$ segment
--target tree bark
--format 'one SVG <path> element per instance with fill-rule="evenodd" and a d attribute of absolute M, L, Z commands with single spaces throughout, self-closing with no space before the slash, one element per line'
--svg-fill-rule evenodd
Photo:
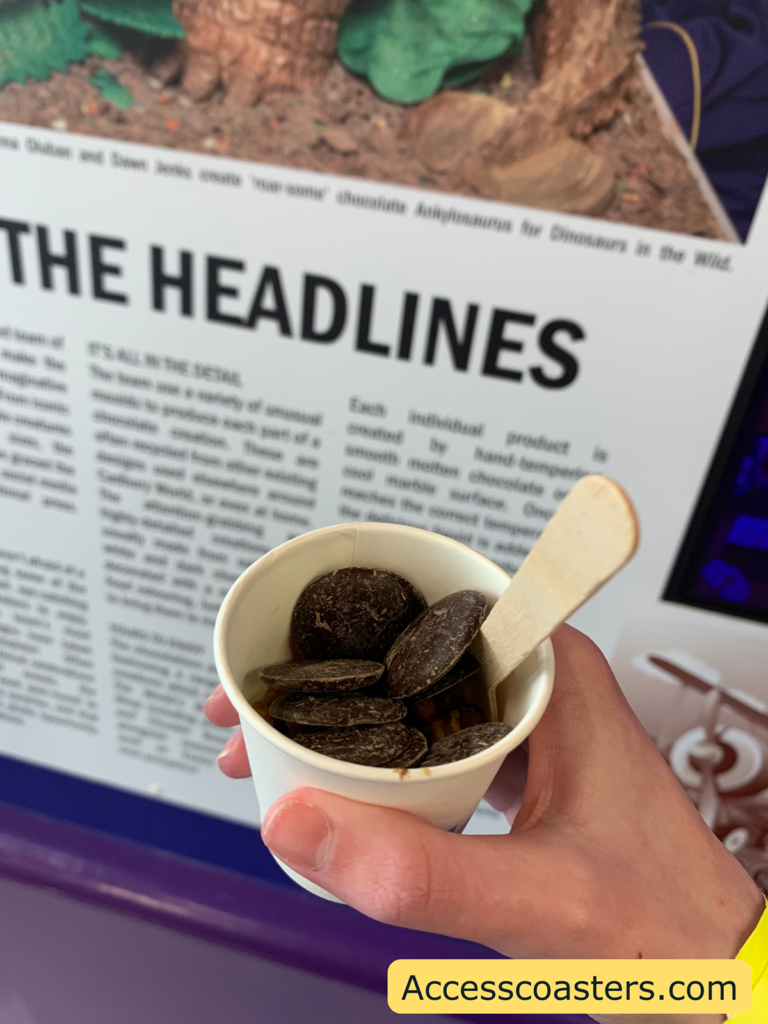
<path fill-rule="evenodd" d="M 596 127 L 609 121 L 626 106 L 626 85 L 634 70 L 634 58 L 643 46 L 640 41 L 641 19 L 639 0 L 546 0 L 532 24 L 532 40 L 539 81 L 529 98 L 531 106 L 546 112 L 574 136 L 588 136 Z"/>
<path fill-rule="evenodd" d="M 325 76 L 335 55 L 338 23 L 348 0 L 174 0 L 173 12 L 187 34 L 187 55 L 182 85 L 193 99 L 205 99 L 221 84 L 234 101 L 247 105 L 256 101 L 265 90 L 273 88 L 301 89 L 311 87 Z"/>

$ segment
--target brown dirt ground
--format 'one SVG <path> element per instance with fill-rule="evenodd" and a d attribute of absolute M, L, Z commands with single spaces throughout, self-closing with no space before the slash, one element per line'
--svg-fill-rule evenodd
<path fill-rule="evenodd" d="M 128 51 L 118 60 L 92 59 L 44 82 L 12 83 L 0 90 L 0 120 L 56 128 L 79 134 L 225 156 L 469 195 L 472 191 L 446 174 L 435 174 L 413 157 L 397 135 L 408 109 L 379 99 L 367 85 L 336 63 L 320 88 L 311 93 L 271 92 L 253 107 L 236 106 L 221 95 L 196 104 L 175 84 L 165 85 L 153 76 L 149 62 Z M 714 238 L 722 234 L 676 146 L 664 135 L 654 105 L 638 77 L 632 86 L 633 96 L 627 112 L 586 141 L 609 160 L 616 173 L 616 195 L 603 219 Z M 499 63 L 471 87 L 518 104 L 535 80 L 529 55 L 525 54 Z M 88 77 L 104 66 L 132 93 L 136 104 L 124 113 L 105 102 Z"/>

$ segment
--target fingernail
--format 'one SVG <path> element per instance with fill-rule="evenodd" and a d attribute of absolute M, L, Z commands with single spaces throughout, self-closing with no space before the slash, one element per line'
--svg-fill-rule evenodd
<path fill-rule="evenodd" d="M 310 804 L 297 800 L 287 800 L 272 813 L 268 813 L 262 826 L 262 839 L 275 856 L 292 866 L 314 870 L 320 870 L 327 861 L 330 853 L 333 834 L 333 825 L 320 809 Z"/>
<path fill-rule="evenodd" d="M 225 760 L 233 748 L 238 738 L 239 733 L 236 732 L 229 738 L 218 755 L 217 760 L 218 765 L 224 760 Z"/>

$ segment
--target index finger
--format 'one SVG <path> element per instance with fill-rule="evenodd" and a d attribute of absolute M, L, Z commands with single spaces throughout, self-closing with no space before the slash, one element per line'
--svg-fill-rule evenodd
<path fill-rule="evenodd" d="M 228 727 L 239 724 L 239 716 L 226 694 L 220 683 L 206 701 L 203 709 L 206 716 L 212 724 L 222 727 Z"/>

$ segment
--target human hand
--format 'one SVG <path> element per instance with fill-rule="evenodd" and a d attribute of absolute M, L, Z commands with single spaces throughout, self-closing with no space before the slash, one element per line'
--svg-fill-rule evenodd
<path fill-rule="evenodd" d="M 513 958 L 733 958 L 756 924 L 766 904 L 744 869 L 709 830 L 629 707 L 607 663 L 592 642 L 571 627 L 562 627 L 553 637 L 557 670 L 553 698 L 529 741 L 527 778 L 519 750 L 508 757 L 487 795 L 490 804 L 507 814 L 513 828 L 508 836 L 464 836 L 447 833 L 408 813 L 355 802 L 319 790 L 301 789 L 283 797 L 267 810 L 262 826 L 263 841 L 280 860 L 358 910 L 380 921 L 477 941 Z M 242 737 L 238 732 L 220 754 L 220 768 L 234 778 L 250 774 Z M 238 718 L 220 687 L 206 704 L 206 715 L 217 725 L 234 725 Z M 684 1018 L 690 1022 L 722 1020 L 711 1016 Z"/>

